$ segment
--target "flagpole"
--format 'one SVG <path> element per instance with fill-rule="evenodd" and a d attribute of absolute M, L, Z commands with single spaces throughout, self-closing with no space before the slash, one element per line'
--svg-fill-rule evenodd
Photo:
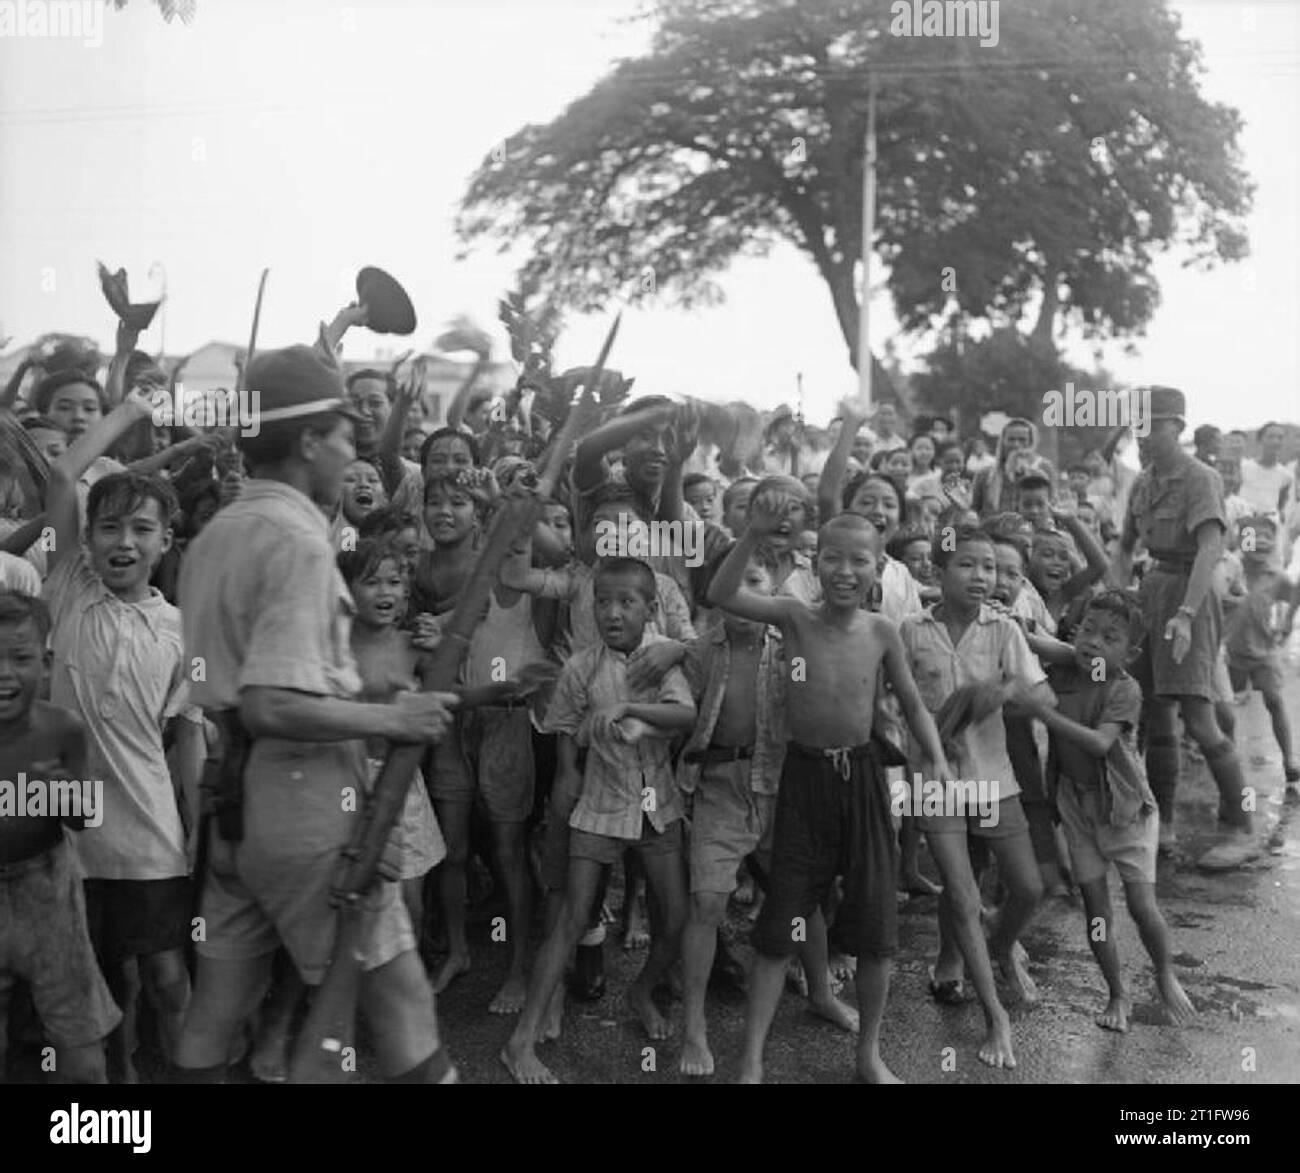
<path fill-rule="evenodd" d="M 869 326 L 869 301 L 871 285 L 871 261 L 873 245 L 876 195 L 876 116 L 877 80 L 873 75 L 869 82 L 867 120 L 864 148 L 864 170 L 862 200 L 861 284 L 857 346 L 859 391 L 862 408 L 869 410 L 872 403 L 872 363 Z"/>

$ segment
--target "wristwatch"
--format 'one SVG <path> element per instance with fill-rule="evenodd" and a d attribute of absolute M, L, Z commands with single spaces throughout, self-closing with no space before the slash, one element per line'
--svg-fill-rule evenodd
<path fill-rule="evenodd" d="M 1196 611 L 1185 605 L 1178 608 L 1177 614 L 1185 615 L 1190 619 L 1194 619 Z"/>

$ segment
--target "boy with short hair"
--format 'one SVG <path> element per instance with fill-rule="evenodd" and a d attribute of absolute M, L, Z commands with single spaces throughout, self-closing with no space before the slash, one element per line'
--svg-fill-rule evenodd
<path fill-rule="evenodd" d="M 1124 668 L 1143 640 L 1142 611 L 1124 592 L 1113 590 L 1089 600 L 1073 646 L 1053 641 L 1051 681 L 1057 700 L 1055 708 L 1037 696 L 1029 699 L 1030 710 L 1048 726 L 1050 742 L 1048 777 L 1054 789 L 1074 869 L 1083 899 L 1089 942 L 1109 989 L 1109 1003 L 1096 1021 L 1103 1028 L 1126 1033 L 1132 1005 L 1124 984 L 1114 934 L 1107 874 L 1109 864 L 1114 862 L 1123 882 L 1128 908 L 1154 965 L 1161 998 L 1174 1024 L 1187 1024 L 1196 1014 L 1173 969 L 1167 926 L 1154 899 L 1159 816 L 1135 742 L 1142 702 L 1141 689 Z"/>
<path fill-rule="evenodd" d="M 595 575 L 594 608 L 602 642 L 576 652 L 564 665 L 546 725 L 562 735 L 559 744 L 560 770 L 552 800 L 560 814 L 571 811 L 567 886 L 557 922 L 536 959 L 521 1017 L 500 1056 L 512 1076 L 520 1083 L 554 1083 L 556 1078 L 534 1053 L 538 1032 L 569 955 L 585 931 L 604 867 L 618 861 L 629 844 L 636 848 L 662 912 L 664 929 L 653 938 L 646 965 L 628 992 L 628 1002 L 653 1040 L 668 1038 L 671 1029 L 651 1000 L 651 992 L 677 958 L 686 909 L 681 840 L 682 807 L 671 764 L 671 737 L 692 727 L 697 711 L 681 669 L 671 667 L 657 684 L 635 686 L 630 680 L 629 659 L 635 652 L 663 640 L 646 629 L 655 605 L 655 574 L 644 562 L 615 557 L 603 562 Z M 578 747 L 588 748 L 584 772 L 578 777 Z"/>
<path fill-rule="evenodd" d="M 21 815 L 0 805 L 0 902 L 7 912 L 0 920 L 0 1079 L 4 1074 L 10 988 L 15 978 L 27 983 L 45 1032 L 55 1049 L 54 1078 L 62 1083 L 106 1083 L 103 1041 L 122 1019 L 99 969 L 87 929 L 82 882 L 61 824 L 80 830 L 89 820 L 102 820 L 103 809 L 87 809 L 86 731 L 74 714 L 37 698 L 45 672 L 50 615 L 40 599 L 0 592 L 0 776 L 15 781 L 23 773 L 46 784 L 68 779 L 82 801 L 81 811 L 51 809 L 43 816 Z"/>
<path fill-rule="evenodd" d="M 710 601 L 737 616 L 780 627 L 791 672 L 787 709 L 789 737 L 775 815 L 770 888 L 755 935 L 758 952 L 752 974 L 741 1082 L 762 1082 L 764 1043 L 779 1001 L 787 961 L 817 910 L 826 902 L 837 873 L 844 876 L 844 898 L 833 930 L 846 951 L 858 957 L 856 978 L 860 1018 L 857 1073 L 868 1082 L 900 1082 L 880 1056 L 880 1032 L 897 938 L 895 884 L 898 862 L 883 755 L 873 736 L 877 680 L 882 669 L 915 736 L 924 747 L 927 764 L 941 777 L 948 775 L 942 747 L 906 664 L 897 631 L 887 618 L 864 609 L 875 584 L 879 536 L 870 521 L 848 514 L 832 519 L 820 530 L 817 567 L 822 602 L 812 607 L 792 597 L 768 597 L 744 585 L 745 570 L 760 543 L 787 523 L 796 498 L 756 494 L 751 498 L 747 531 L 721 565 L 710 589 Z"/>
<path fill-rule="evenodd" d="M 1045 675 L 1016 622 L 986 605 L 996 580 L 997 567 L 992 539 L 979 528 L 965 527 L 936 540 L 932 557 L 938 570 L 942 601 L 920 617 L 903 621 L 901 638 L 926 707 L 947 728 L 953 776 L 986 786 L 991 816 L 956 810 L 958 804 L 945 792 L 945 815 L 922 817 L 922 827 L 944 882 L 939 904 L 940 952 L 931 979 L 932 995 L 940 1002 L 960 997 L 963 963 L 969 970 L 984 1009 L 988 1033 L 978 1053 L 980 1060 L 993 1067 L 1015 1067 L 1010 1021 L 995 988 L 990 954 L 997 959 L 1013 995 L 1029 1003 L 1038 996 L 1023 961 L 1017 938 L 1030 921 L 1043 892 L 1014 770 L 1006 748 L 1003 703 L 1036 692 L 1050 698 Z M 980 923 L 981 903 L 970 860 L 968 834 L 987 839 L 998 861 L 999 873 L 1010 894 L 988 943 Z"/>
<path fill-rule="evenodd" d="M 78 838 L 77 851 L 84 875 L 91 934 L 111 988 L 126 1017 L 121 1035 L 114 1038 L 115 1063 L 126 1081 L 134 1081 L 131 1050 L 136 986 L 132 961 L 139 957 L 141 982 L 158 1012 L 164 1044 L 169 1050 L 179 1032 L 190 991 L 183 950 L 190 939 L 191 896 L 184 827 L 164 748 L 164 728 L 176 717 L 178 759 L 189 776 L 180 779 L 182 794 L 198 794 L 197 770 L 205 753 L 201 717 L 187 702 L 188 685 L 179 611 L 148 583 L 155 566 L 171 544 L 176 498 L 164 480 L 134 473 L 112 474 L 96 482 L 88 497 L 86 545 L 80 542 L 77 482 L 87 467 L 133 425 L 152 416 L 153 401 L 139 391 L 132 394 L 52 466 L 48 511 L 55 538 L 45 592 L 53 618 L 51 700 L 79 714 L 87 725 L 90 773 L 104 781 L 105 819 Z"/>

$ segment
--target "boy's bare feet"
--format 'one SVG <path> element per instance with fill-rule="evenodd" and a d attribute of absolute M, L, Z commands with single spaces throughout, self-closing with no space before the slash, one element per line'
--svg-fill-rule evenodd
<path fill-rule="evenodd" d="M 1131 1003 L 1129 997 L 1121 995 L 1111 997 L 1105 1009 L 1095 1020 L 1098 1026 L 1104 1029 L 1125 1033 L 1129 1030 L 1128 1016 L 1131 1011 Z"/>
<path fill-rule="evenodd" d="M 998 958 L 998 965 L 1009 991 L 1015 999 L 1030 1005 L 1037 1003 L 1039 995 L 1036 985 L 1029 974 L 1026 963 L 1027 956 L 1024 951 L 1017 943 L 1008 953 Z"/>
<path fill-rule="evenodd" d="M 469 955 L 452 953 L 448 955 L 439 970 L 434 982 L 434 992 L 441 995 L 456 978 L 470 970 L 471 962 Z"/>
<path fill-rule="evenodd" d="M 736 1080 L 737 1084 L 761 1084 L 763 1080 L 763 1067 L 760 1059 L 751 1061 L 746 1056 L 742 1058 L 741 1067 Z"/>
<path fill-rule="evenodd" d="M 714 1072 L 714 1058 L 704 1037 L 697 1038 L 687 1037 L 683 1041 L 683 1045 L 680 1060 L 680 1070 L 683 1075 L 698 1077 L 712 1076 Z"/>
<path fill-rule="evenodd" d="M 489 1005 L 489 1013 L 504 1015 L 515 1014 L 522 1010 L 526 997 L 527 987 L 523 976 L 518 974 L 510 974 Z"/>
<path fill-rule="evenodd" d="M 872 1061 L 859 1059 L 857 1070 L 858 1078 L 863 1082 L 871 1084 L 900 1085 L 905 1082 L 893 1073 L 882 1060 L 878 1058 Z"/>
<path fill-rule="evenodd" d="M 810 1012 L 824 1019 L 843 1030 L 854 1034 L 858 1033 L 860 1020 L 859 1012 L 832 995 L 828 994 L 824 1000 L 820 1001 L 810 999 L 808 1004 Z"/>
<path fill-rule="evenodd" d="M 629 951 L 645 948 L 651 943 L 646 914 L 640 899 L 636 899 L 622 910 L 621 944 L 623 949 Z"/>
<path fill-rule="evenodd" d="M 662 1016 L 646 989 L 638 983 L 634 983 L 627 991 L 626 1000 L 629 1007 L 636 1015 L 641 1022 L 649 1038 L 656 1041 L 669 1039 L 672 1033 L 671 1025 Z"/>
<path fill-rule="evenodd" d="M 531 1045 L 520 1048 L 516 1048 L 508 1043 L 499 1054 L 499 1058 L 517 1083 L 526 1084 L 558 1084 L 558 1080 L 548 1067 L 538 1059 Z"/>
<path fill-rule="evenodd" d="M 1012 1069 L 1017 1066 L 1012 1046 L 1010 1022 L 1004 1013 L 1001 1018 L 990 1023 L 987 1036 L 978 1051 L 978 1058 L 990 1067 Z"/>
<path fill-rule="evenodd" d="M 565 995 L 563 983 L 558 983 L 547 1005 L 537 1032 L 537 1041 L 542 1042 L 556 1040 L 561 1038 Z"/>
<path fill-rule="evenodd" d="M 1169 1017 L 1174 1025 L 1180 1026 L 1190 1024 L 1197 1016 L 1197 1012 L 1171 968 L 1157 972 L 1157 987 Z"/>
<path fill-rule="evenodd" d="M 272 1083 L 284 1083 L 288 1081 L 289 1067 L 287 1050 L 288 1046 L 288 1037 L 277 1033 L 259 1038 L 256 1046 L 249 1059 L 249 1069 L 252 1075 L 261 1082 Z"/>
<path fill-rule="evenodd" d="M 853 980 L 856 974 L 857 966 L 856 958 L 833 951 L 828 957 L 828 968 L 833 979 L 841 984 Z"/>

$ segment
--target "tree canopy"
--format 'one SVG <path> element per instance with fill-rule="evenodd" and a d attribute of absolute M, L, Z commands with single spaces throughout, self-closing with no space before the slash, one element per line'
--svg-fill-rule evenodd
<path fill-rule="evenodd" d="M 1212 264 L 1246 255 L 1243 221 L 1253 194 L 1239 157 L 1240 115 L 1201 96 L 1199 45 L 1180 36 L 1179 21 L 1162 0 L 1048 0 L 1002 7 L 999 44 L 983 48 L 978 38 L 891 36 L 889 0 L 658 0 L 644 15 L 656 25 L 649 53 L 623 62 L 549 124 L 524 126 L 489 154 L 469 182 L 457 228 L 466 245 L 489 240 L 523 252 L 521 279 L 546 290 L 560 307 L 588 313 L 617 300 L 634 303 L 657 297 L 682 307 L 720 301 L 718 277 L 737 256 L 762 255 L 778 241 L 792 242 L 812 260 L 826 285 L 851 358 L 855 363 L 866 98 L 873 76 L 879 86 L 876 253 L 889 267 L 888 288 L 905 331 L 922 332 L 954 313 L 1004 326 L 1032 318 L 1031 337 L 1050 353 L 1057 326 L 1067 322 L 1091 337 L 1140 334 L 1159 302 L 1152 260 L 1175 246 L 1193 263 Z"/>

